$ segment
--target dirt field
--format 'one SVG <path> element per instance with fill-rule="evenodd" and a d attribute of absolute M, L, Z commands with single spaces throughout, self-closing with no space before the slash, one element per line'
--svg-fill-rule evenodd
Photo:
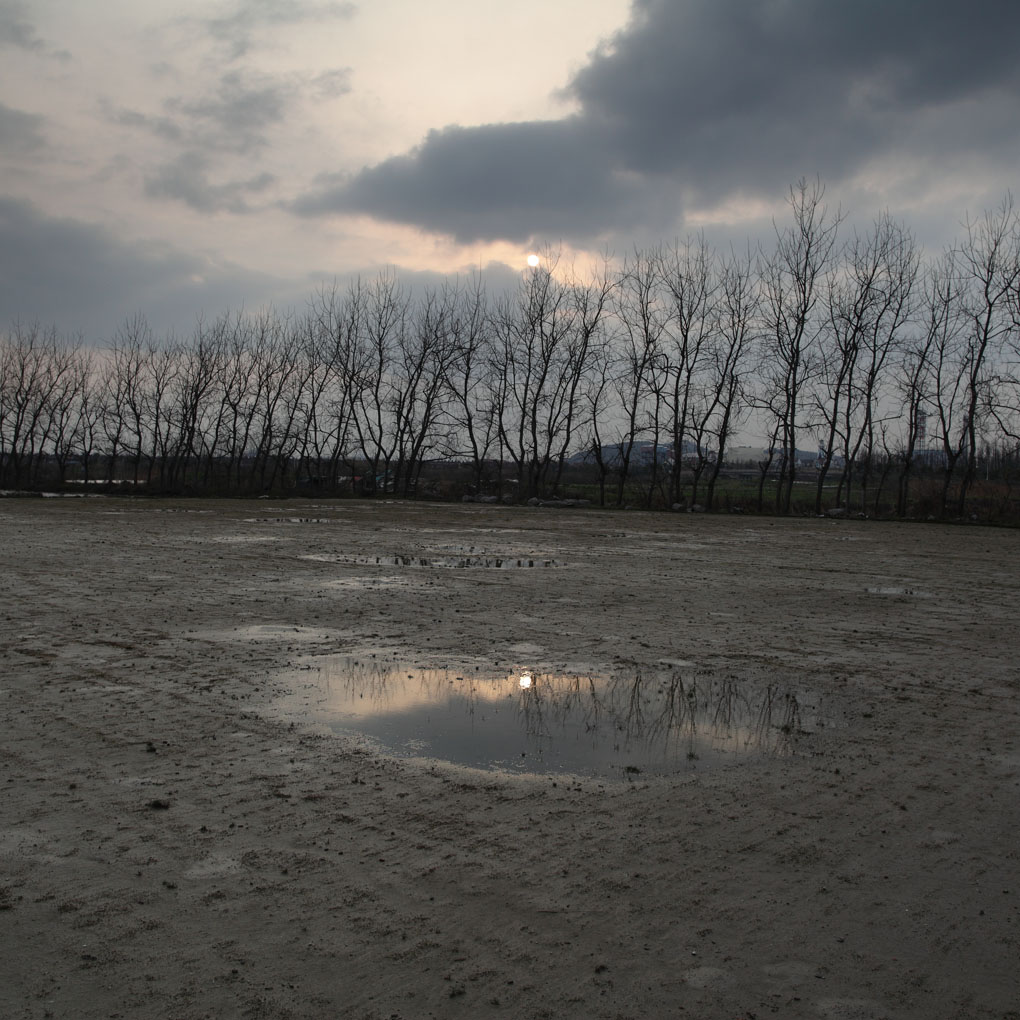
<path fill-rule="evenodd" d="M 0 499 L 0 1016 L 12 1018 L 575 1018 L 827 1018 L 847 1020 L 1020 1017 L 1020 612 L 1020 533 L 982 528 L 398 503 L 140 502 L 102 499 Z M 788 758 L 741 758 L 663 779 L 523 778 L 380 756 L 272 715 L 288 666 L 316 654 L 371 647 L 438 664 L 510 662 L 593 671 L 685 661 L 696 675 L 802 686 L 844 706 L 844 724 L 800 735 Z M 432 555 L 455 546 L 556 558 L 557 570 L 457 570 L 358 563 L 358 558 Z"/>

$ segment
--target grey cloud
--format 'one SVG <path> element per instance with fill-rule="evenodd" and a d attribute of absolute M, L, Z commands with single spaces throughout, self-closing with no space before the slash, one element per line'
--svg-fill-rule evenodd
<path fill-rule="evenodd" d="M 172 96 L 163 101 L 161 113 L 149 113 L 126 107 L 115 107 L 107 101 L 101 104 L 103 114 L 112 122 L 128 128 L 138 129 L 168 142 L 179 143 L 191 149 L 247 154 L 265 147 L 269 141 L 269 130 L 284 119 L 295 92 L 294 83 L 274 76 L 256 75 L 235 70 L 222 75 L 214 85 L 197 97 Z"/>
<path fill-rule="evenodd" d="M 222 74 L 213 86 L 196 97 L 174 96 L 163 101 L 161 113 L 150 113 L 103 103 L 101 109 L 107 120 L 126 128 L 141 131 L 163 141 L 174 154 L 147 172 L 144 189 L 149 197 L 181 201 L 201 212 L 226 211 L 241 213 L 250 211 L 249 197 L 265 190 L 276 179 L 268 173 L 257 173 L 249 178 L 216 183 L 218 161 L 242 155 L 249 163 L 271 144 L 273 130 L 293 115 L 302 101 L 326 101 L 349 92 L 349 70 L 335 69 L 315 74 L 268 75 L 237 69 Z"/>
<path fill-rule="evenodd" d="M 326 71 L 312 77 L 308 83 L 309 89 L 315 99 L 324 100 L 331 100 L 351 92 L 351 73 L 349 68 L 343 68 Z"/>
<path fill-rule="evenodd" d="M 46 143 L 41 129 L 45 121 L 43 117 L 17 110 L 0 103 L 0 151 L 8 155 L 14 155 L 32 153 L 44 147 Z"/>
<path fill-rule="evenodd" d="M 17 0 L 0 0 L 0 48 L 10 47 L 61 61 L 69 60 L 71 55 L 67 50 L 53 50 L 38 33 L 34 25 L 26 15 L 26 4 Z"/>
<path fill-rule="evenodd" d="M 0 46 L 9 46 L 33 52 L 42 52 L 46 48 L 44 40 L 38 35 L 34 26 L 27 18 L 25 12 L 26 5 L 15 0 L 6 0 L 0 3 Z"/>
<path fill-rule="evenodd" d="M 342 68 L 317 74 L 274 76 L 234 70 L 222 75 L 214 87 L 199 98 L 174 97 L 164 101 L 162 113 L 154 114 L 104 104 L 105 118 L 126 128 L 141 130 L 171 145 L 177 153 L 151 169 L 145 177 L 145 192 L 149 197 L 181 201 L 199 212 L 227 211 L 240 214 L 251 211 L 250 197 L 266 190 L 276 179 L 265 171 L 241 180 L 216 181 L 218 160 L 240 155 L 248 161 L 271 144 L 272 129 L 287 119 L 302 96 L 321 101 L 349 92 L 348 72 Z"/>
<path fill-rule="evenodd" d="M 181 201 L 199 212 L 213 212 L 226 211 L 239 214 L 252 211 L 247 198 L 265 191 L 276 180 L 272 174 L 262 173 L 246 180 L 215 183 L 211 180 L 211 160 L 201 152 L 188 151 L 163 166 L 146 179 L 145 190 L 148 196 L 156 198 L 171 198 Z"/>
<path fill-rule="evenodd" d="M 855 0 L 854 4 L 833 4 L 827 0 L 785 0 L 768 3 L 748 3 L 744 0 L 696 0 L 681 5 L 663 0 L 636 0 L 630 25 L 592 58 L 565 90 L 579 99 L 591 115 L 617 120 L 651 109 L 660 120 L 678 107 L 686 124 L 741 110 L 751 110 L 773 117 L 778 103 L 830 110 L 862 100 L 865 108 L 907 108 L 943 101 L 1007 79 L 1017 83 L 1013 52 L 1020 14 L 1009 0 L 976 0 L 966 7 L 950 0 Z"/>
<path fill-rule="evenodd" d="M 319 22 L 350 18 L 356 11 L 356 5 L 348 2 L 308 2 L 304 0 L 242 0 L 230 5 L 223 14 L 207 19 L 203 25 L 213 38 L 225 44 L 232 59 L 237 59 L 243 56 L 253 47 L 256 34 L 260 29 L 315 21 Z"/>
<path fill-rule="evenodd" d="M 125 127 L 140 128 L 168 141 L 179 141 L 183 138 L 185 133 L 181 125 L 169 117 L 148 115 L 131 109 L 113 109 L 104 103 L 107 118 L 113 122 Z"/>
<path fill-rule="evenodd" d="M 309 296 L 334 286 L 343 289 L 359 281 L 370 281 L 384 275 L 391 276 L 415 298 L 429 291 L 439 291 L 448 287 L 459 287 L 464 290 L 472 290 L 477 282 L 489 297 L 494 298 L 515 290 L 520 284 L 522 277 L 521 267 L 516 269 L 500 261 L 491 260 L 484 265 L 462 267 L 459 272 L 445 273 L 429 270 L 414 270 L 392 265 L 365 266 L 338 274 L 322 270 L 311 272 L 305 277 Z"/>
<path fill-rule="evenodd" d="M 291 93 L 290 84 L 271 76 L 231 71 L 221 77 L 214 92 L 198 100 L 171 99 L 166 103 L 169 113 L 179 115 L 189 124 L 191 132 L 213 147 L 239 152 L 246 152 L 263 147 L 267 142 L 266 130 L 284 119 Z"/>
<path fill-rule="evenodd" d="M 272 129 L 287 119 L 296 104 L 304 97 L 319 101 L 336 98 L 350 91 L 349 69 L 334 69 L 317 74 L 291 75 L 270 75 L 241 70 L 230 70 L 199 97 L 174 96 L 164 100 L 162 113 L 154 114 L 104 104 L 104 115 L 110 120 L 125 127 L 141 129 L 166 141 L 180 143 L 192 149 L 249 154 L 269 146 Z"/>
<path fill-rule="evenodd" d="M 876 159 L 933 162 L 975 155 L 1002 172 L 1011 170 L 1020 151 L 1020 67 L 1013 52 L 1020 33 L 1020 6 L 1012 0 L 896 0 L 860 0 L 851 5 L 822 0 L 687 0 L 634 0 L 629 23 L 591 57 L 563 91 L 578 104 L 579 113 L 558 122 L 453 127 L 431 132 L 417 148 L 343 179 L 324 178 L 292 207 L 299 215 L 354 211 L 467 239 L 557 237 L 588 241 L 625 223 L 640 229 L 682 215 L 681 201 L 706 204 L 736 194 L 776 197 L 797 177 L 817 174 L 837 185 Z"/>
<path fill-rule="evenodd" d="M 83 331 L 89 341 L 102 342 L 128 317 L 141 311 L 158 332 L 191 328 L 200 314 L 211 316 L 232 308 L 255 307 L 267 302 L 293 303 L 304 299 L 281 280 L 228 264 L 214 263 L 163 245 L 122 242 L 100 225 L 49 217 L 30 204 L 0 197 L 0 329 L 16 320 L 52 325 L 65 335 Z"/>
<path fill-rule="evenodd" d="M 343 287 L 357 276 L 371 280 L 387 267 L 371 266 L 336 277 L 331 270 L 309 273 L 299 280 L 286 280 L 226 263 L 217 263 L 160 243 L 124 242 L 102 225 L 48 216 L 30 203 L 0 196 L 0 331 L 17 321 L 53 326 L 66 337 L 82 332 L 89 343 L 103 345 L 126 319 L 141 312 L 157 333 L 189 331 L 200 317 L 207 319 L 230 310 L 251 309 L 273 303 L 278 308 L 303 309 L 320 284 L 335 279 Z M 491 295 L 514 287 L 521 273 L 496 261 L 481 268 L 480 277 Z M 440 273 L 393 270 L 412 292 L 449 283 L 452 278 Z M 466 284 L 473 271 L 466 268 L 461 277 Z"/>
<path fill-rule="evenodd" d="M 1012 50 L 1020 24 L 1020 8 L 1003 0 L 977 0 L 965 7 L 951 0 L 859 0 L 852 5 L 810 0 L 747 4 L 744 0 L 706 0 L 680 5 L 662 0 L 638 0 L 631 25 L 577 74 L 567 91 L 580 102 L 587 119 L 600 126 L 613 152 L 631 169 L 675 171 L 707 192 L 768 179 L 769 189 L 780 179 L 808 171 L 835 177 L 896 142 L 920 114 L 938 109 L 946 131 L 954 130 L 952 104 L 1004 90 L 1015 97 L 1019 80 Z M 989 24 L 996 25 L 996 40 L 989 39 Z M 713 170 L 713 182 L 703 180 Z"/>
<path fill-rule="evenodd" d="M 395 157 L 349 178 L 323 178 L 317 191 L 294 203 L 293 210 L 304 217 L 330 212 L 360 212 L 449 234 L 464 242 L 492 236 L 524 241 L 536 233 L 555 236 L 572 233 L 578 219 L 603 221 L 607 226 L 624 226 L 644 197 L 636 179 L 629 180 L 606 163 L 597 138 L 579 118 L 564 121 L 492 125 L 476 128 L 453 127 L 430 133 L 422 145 L 407 155 Z"/>

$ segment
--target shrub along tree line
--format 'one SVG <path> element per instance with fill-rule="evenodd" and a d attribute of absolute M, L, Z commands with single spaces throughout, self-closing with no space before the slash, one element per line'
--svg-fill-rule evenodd
<path fill-rule="evenodd" d="M 849 233 L 817 183 L 801 182 L 789 192 L 789 214 L 770 246 L 720 254 L 701 237 L 633 253 L 614 266 L 607 259 L 581 277 L 550 255 L 523 274 L 515 292 L 489 295 L 476 278 L 412 294 L 392 275 L 318 290 L 303 313 L 225 314 L 184 338 L 156 338 L 141 316 L 126 322 L 106 347 L 94 348 L 37 326 L 13 325 L 0 340 L 0 485 L 8 489 L 104 482 L 164 493 L 245 494 L 292 491 L 418 493 L 515 497 L 554 495 L 581 485 L 602 504 L 689 505 L 718 505 L 735 436 L 746 429 L 768 436 L 751 468 L 758 510 L 916 513 L 919 487 L 936 516 L 989 511 L 989 485 L 1009 504 L 1011 478 L 1020 461 L 1020 219 L 1011 199 L 967 225 L 960 240 L 935 257 L 924 256 L 905 225 L 882 215 L 866 233 Z"/>

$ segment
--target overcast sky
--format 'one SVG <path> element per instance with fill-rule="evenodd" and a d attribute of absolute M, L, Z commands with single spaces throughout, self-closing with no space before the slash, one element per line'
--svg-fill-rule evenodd
<path fill-rule="evenodd" d="M 549 243 L 580 259 L 607 248 L 618 253 L 703 229 L 717 244 L 767 235 L 791 182 L 820 174 L 830 200 L 863 224 L 886 208 L 933 248 L 953 238 L 967 212 L 980 213 L 1017 187 L 1020 146 L 1020 8 L 1016 0 L 551 0 L 81 0 L 0 0 L 0 327 L 33 319 L 100 344 L 127 318 L 141 311 L 158 330 L 190 331 L 198 317 L 268 303 L 299 308 L 319 283 L 392 266 L 419 280 L 486 267 L 495 285 L 513 279 L 531 250 Z"/>

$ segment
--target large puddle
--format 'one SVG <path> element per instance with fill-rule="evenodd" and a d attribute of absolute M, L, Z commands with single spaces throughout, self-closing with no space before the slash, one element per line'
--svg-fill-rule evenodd
<path fill-rule="evenodd" d="M 335 517 L 326 518 L 306 517 L 254 517 L 242 519 L 244 523 L 292 524 L 328 524 L 347 523 L 343 518 Z"/>
<path fill-rule="evenodd" d="M 430 567 L 453 569 L 479 568 L 486 569 L 504 569 L 553 568 L 560 565 L 556 560 L 549 558 L 491 555 L 449 555 L 441 554 L 425 556 L 393 555 L 374 556 L 335 554 L 305 554 L 299 558 L 315 561 L 374 566 Z"/>
<path fill-rule="evenodd" d="M 324 724 L 338 734 L 363 739 L 384 754 L 437 759 L 471 767 L 523 773 L 560 773 L 631 779 L 640 774 L 669 775 L 748 756 L 782 756 L 795 753 L 799 737 L 841 720 L 813 694 L 774 686 L 758 687 L 727 680 L 701 679 L 675 671 L 650 675 L 581 676 L 516 670 L 505 672 L 427 668 L 362 655 L 307 659 L 304 668 L 289 671 L 285 677 L 293 693 L 276 706 L 289 719 Z"/>

